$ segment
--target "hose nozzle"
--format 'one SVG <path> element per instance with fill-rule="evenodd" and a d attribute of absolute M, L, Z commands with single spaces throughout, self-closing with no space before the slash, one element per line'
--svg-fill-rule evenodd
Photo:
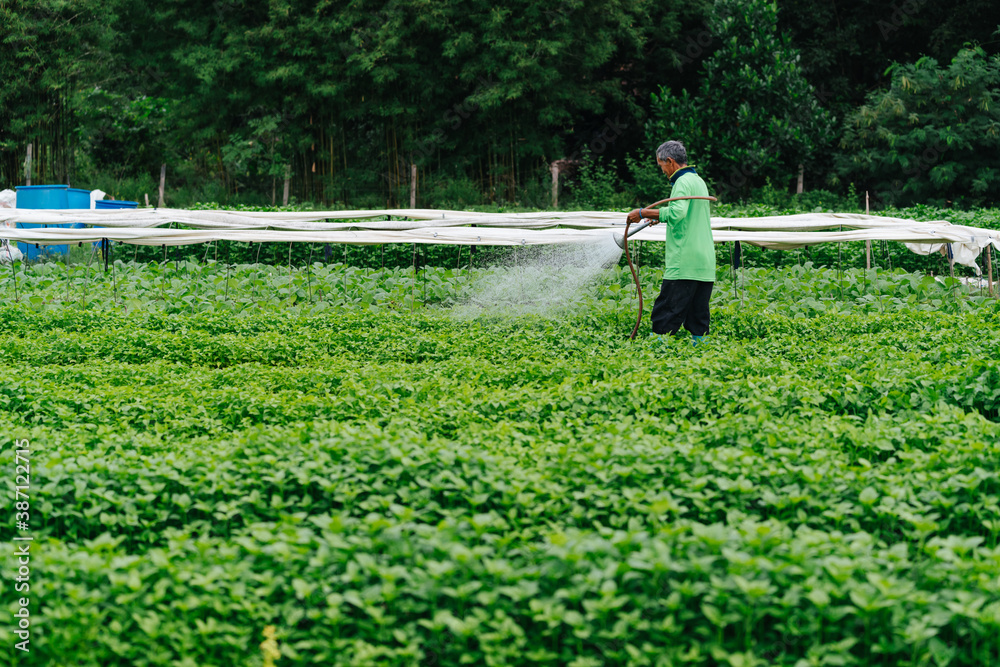
<path fill-rule="evenodd" d="M 628 238 L 630 238 L 646 227 L 657 222 L 654 220 L 646 219 L 640 224 L 630 230 Z M 625 249 L 626 238 L 624 234 L 620 233 L 614 233 L 613 238 L 615 242 L 621 249 Z"/>

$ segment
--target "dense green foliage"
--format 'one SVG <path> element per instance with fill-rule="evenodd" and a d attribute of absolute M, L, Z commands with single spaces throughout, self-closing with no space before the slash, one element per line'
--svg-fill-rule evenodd
<path fill-rule="evenodd" d="M 518 268 L 516 255 L 499 253 L 492 258 L 509 266 L 472 269 L 433 267 L 381 269 L 340 263 L 289 266 L 264 264 L 234 265 L 215 262 L 171 261 L 146 265 L 116 260 L 104 271 L 99 265 L 51 263 L 21 265 L 0 275 L 0 289 L 8 301 L 23 304 L 38 312 L 71 308 L 96 312 L 191 314 L 203 312 L 229 312 L 238 318 L 259 310 L 279 309 L 294 317 L 345 309 L 410 311 L 427 306 L 451 306 L 464 303 L 488 282 Z M 979 289 L 966 288 L 958 279 L 936 277 L 880 267 L 867 271 L 855 268 L 816 268 L 813 263 L 771 262 L 760 256 L 745 263 L 751 268 L 735 276 L 729 264 L 720 262 L 715 302 L 750 301 L 756 308 L 773 309 L 776 299 L 786 314 L 814 315 L 824 311 L 860 313 L 917 310 L 964 312 L 988 300 Z M 662 246 L 651 242 L 648 249 L 633 248 L 646 293 L 655 294 L 662 276 Z M 609 270 L 597 288 L 596 299 L 617 302 L 633 283 L 628 269 L 620 266 Z"/>
<path fill-rule="evenodd" d="M 778 9 L 773 0 L 717 0 L 706 39 L 719 44 L 713 54 L 702 64 L 700 84 L 696 91 L 660 89 L 654 96 L 650 122 L 646 126 L 646 145 L 654 146 L 665 137 L 684 137 L 689 154 L 703 167 L 704 175 L 713 185 L 713 192 L 725 200 L 734 200 L 747 192 L 751 183 L 761 184 L 767 177 L 776 183 L 791 185 L 799 175 L 800 167 L 815 175 L 818 161 L 824 160 L 819 151 L 830 143 L 832 124 L 829 113 L 824 110 L 798 61 L 800 57 L 788 38 L 778 33 Z"/>
<path fill-rule="evenodd" d="M 142 202 L 147 193 L 155 203 L 161 164 L 167 167 L 167 204 L 178 206 L 209 200 L 260 204 L 281 201 L 287 175 L 291 196 L 300 201 L 368 207 L 407 203 L 411 163 L 418 165 L 418 203 L 427 206 L 459 206 L 485 202 L 545 206 L 549 204 L 548 165 L 555 160 L 593 160 L 627 180 L 615 197 L 629 201 L 648 192 L 643 177 L 626 168 L 630 159 L 651 164 L 650 151 L 665 137 L 645 138 L 645 121 L 665 116 L 653 93 L 669 89 L 668 109 L 676 117 L 686 93 L 705 118 L 683 118 L 679 128 L 694 145 L 710 133 L 714 138 L 694 160 L 727 184 L 732 163 L 756 165 L 746 181 L 755 188 L 770 178 L 778 188 L 790 188 L 799 163 L 806 165 L 805 186 L 863 190 L 870 184 L 833 157 L 838 152 L 850 159 L 856 148 L 840 148 L 823 129 L 832 111 L 837 131 L 869 93 L 889 86 L 891 63 L 907 66 L 925 55 L 946 64 L 969 42 L 997 54 L 998 6 L 986 0 L 960 0 L 947 6 L 915 1 L 887 6 L 874 0 L 769 4 L 754 0 L 651 2 L 647 0 L 521 0 L 503 5 L 395 0 L 380 2 L 129 0 L 66 2 L 62 0 L 0 0 L 0 181 L 7 187 L 22 183 L 26 145 L 34 148 L 33 182 L 66 182 Z M 990 115 L 970 106 L 963 123 L 976 128 Z M 987 146 L 973 143 L 970 170 L 989 157 Z M 900 160 L 916 160 L 923 150 L 904 144 Z M 944 185 L 925 196 L 948 200 Z M 788 95 L 784 113 L 773 98 Z M 734 117 L 745 103 L 753 113 Z"/>
<path fill-rule="evenodd" d="M 716 288 L 711 343 L 626 341 L 635 303 L 625 272 L 610 271 L 576 303 L 547 317 L 517 315 L 517 303 L 460 317 L 448 307 L 503 270 L 427 271 L 428 298 L 403 273 L 316 266 L 309 282 L 281 267 L 138 267 L 120 263 L 115 274 L 90 274 L 54 265 L 22 266 L 20 302 L 2 307 L 0 353 L 8 372 L 0 385 L 4 467 L 12 464 L 11 438 L 31 439 L 34 532 L 32 653 L 15 656 L 19 665 L 262 665 L 263 627 L 276 625 L 282 665 L 787 665 L 986 665 L 1000 662 L 1000 365 L 1000 311 L 995 300 L 963 296 L 957 288 L 915 275 L 874 271 L 865 280 L 801 266 L 751 274 L 745 298 L 723 279 Z M 0 606 L 0 656 L 14 664 L 10 599 Z"/>
<path fill-rule="evenodd" d="M 968 204 L 991 200 L 1000 185 L 1000 170 L 994 157 L 1000 149 L 1000 56 L 988 58 L 981 48 L 963 49 L 946 67 L 940 67 L 934 59 L 924 58 L 911 65 L 892 67 L 893 81 L 889 90 L 871 93 L 867 103 L 850 117 L 842 143 L 850 151 L 844 160 L 846 168 L 870 182 L 878 205 L 919 202 Z"/>

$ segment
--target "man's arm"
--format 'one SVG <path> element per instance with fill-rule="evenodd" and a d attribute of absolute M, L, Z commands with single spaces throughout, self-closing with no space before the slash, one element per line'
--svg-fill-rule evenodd
<path fill-rule="evenodd" d="M 659 209 L 659 221 L 664 222 L 669 225 L 673 225 L 686 217 L 688 213 L 692 200 L 681 200 L 671 202 L 666 206 Z M 677 195 L 681 197 L 686 195 Z"/>
<path fill-rule="evenodd" d="M 688 215 L 689 209 L 693 201 L 688 199 L 683 199 L 670 202 L 659 209 L 659 220 L 669 225 L 674 225 L 683 219 Z M 687 183 L 687 179 L 681 177 L 677 182 L 673 184 L 670 194 L 671 197 L 684 197 L 691 196 L 693 193 Z"/>

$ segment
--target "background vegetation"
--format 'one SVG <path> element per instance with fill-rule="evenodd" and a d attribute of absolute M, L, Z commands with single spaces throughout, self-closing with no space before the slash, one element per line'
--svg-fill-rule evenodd
<path fill-rule="evenodd" d="M 102 0 L 0 0 L 0 185 L 23 184 L 26 146 L 34 148 L 33 183 L 56 182 L 104 190 L 115 197 L 155 202 L 161 165 L 166 165 L 166 204 L 180 207 L 199 202 L 280 204 L 287 175 L 292 199 L 321 206 L 379 207 L 409 203 L 410 164 L 418 166 L 418 206 L 550 205 L 550 163 L 568 159 L 566 206 L 617 206 L 662 196 L 651 152 L 666 136 L 682 136 L 715 189 L 730 201 L 750 197 L 768 182 L 780 192 L 793 190 L 801 168 L 807 190 L 878 192 L 877 206 L 929 201 L 951 207 L 996 202 L 997 92 L 1000 8 L 987 0 L 961 0 L 945 5 L 917 0 L 891 5 L 873 0 L 803 3 L 738 0 L 655 2 L 648 0 L 519 0 L 499 6 L 478 0 L 464 2 L 308 0 Z"/>

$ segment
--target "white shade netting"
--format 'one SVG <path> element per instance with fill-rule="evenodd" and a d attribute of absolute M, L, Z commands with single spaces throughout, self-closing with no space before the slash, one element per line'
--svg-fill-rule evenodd
<path fill-rule="evenodd" d="M 45 245 L 96 241 L 104 239 L 139 245 L 184 245 L 219 241 L 264 242 L 302 242 L 360 245 L 403 243 L 502 246 L 580 243 L 599 239 L 612 231 L 622 232 L 625 224 L 623 212 L 585 211 L 517 213 L 487 213 L 425 209 L 401 209 L 297 212 L 245 212 L 212 210 L 146 209 L 96 210 L 53 210 L 0 208 L 0 239 Z M 1000 250 L 1000 231 L 952 224 L 945 220 L 928 222 L 860 214 L 808 213 L 795 215 L 748 218 L 712 218 L 713 237 L 716 243 L 737 241 L 771 249 L 793 249 L 816 244 L 856 241 L 895 241 L 920 254 L 931 254 L 949 245 L 955 262 L 978 269 L 977 258 L 988 245 Z M 664 241 L 665 228 L 653 225 L 630 237 L 636 241 Z M 59 225 L 80 224 L 83 228 L 37 227 L 33 225 Z"/>

